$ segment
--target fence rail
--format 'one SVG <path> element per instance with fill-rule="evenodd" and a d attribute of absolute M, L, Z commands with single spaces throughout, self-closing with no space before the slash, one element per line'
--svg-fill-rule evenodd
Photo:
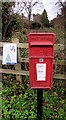
<path fill-rule="evenodd" d="M 54 59 L 53 64 L 62 65 L 66 65 L 66 62 L 63 60 L 55 60 Z M 21 59 L 17 61 L 19 62 L 29 63 L 29 58 L 19 58 Z M 2 56 L 0 56 L 0 60 L 2 60 Z"/>
<path fill-rule="evenodd" d="M 57 50 L 64 50 L 64 45 L 60 44 L 55 44 L 54 47 L 55 52 Z M 28 48 L 28 43 L 17 43 L 17 47 L 20 48 Z M 4 44 L 9 42 L 0 42 L 0 47 L 3 47 Z"/>
<path fill-rule="evenodd" d="M 16 64 L 15 66 L 15 70 L 7 69 L 0 68 L 0 73 L 12 74 L 19 75 L 19 76 L 24 75 L 29 76 L 29 71 L 23 70 L 20 68 L 19 70 L 19 66 L 20 64 L 20 67 L 22 62 L 27 63 L 29 63 L 29 59 L 27 58 L 20 58 L 22 57 L 18 58 L 17 69 L 16 68 Z M 19 43 L 19 40 L 17 38 L 13 38 L 12 41 L 12 43 L 16 43 L 17 45 L 18 50 L 21 48 L 27 48 L 28 50 L 28 43 Z M 57 74 L 55 73 L 53 76 L 54 80 L 55 79 L 61 80 L 59 79 L 64 80 L 65 80 L 66 76 L 63 75 L 65 74 L 59 74 L 61 73 Z M 66 62 L 63 60 L 54 60 L 53 64 L 56 66 L 58 65 L 63 66 L 65 66 L 66 64 Z M 55 43 L 54 50 L 54 51 L 63 50 L 64 50 L 64 45 L 58 44 L 56 45 Z M 0 47 L 3 47 L 4 43 L 9 43 L 7 42 L 0 42 Z M 2 61 L 2 56 L 0 56 L 0 60 Z M 20 54 L 20 52 L 17 53 Z M 18 41 L 18 42 L 17 43 L 17 41 Z M 19 64 L 19 65 L 18 66 L 18 64 Z"/>
<path fill-rule="evenodd" d="M 17 75 L 24 75 L 29 76 L 29 71 L 23 71 L 25 70 L 19 71 L 7 69 L 0 69 L 0 73 L 12 74 Z M 54 74 L 53 77 L 54 79 L 65 80 L 66 76 L 66 74 L 64 77 L 64 74 Z"/>

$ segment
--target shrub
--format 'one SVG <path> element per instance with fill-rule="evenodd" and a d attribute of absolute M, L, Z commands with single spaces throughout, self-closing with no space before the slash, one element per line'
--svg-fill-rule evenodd
<path fill-rule="evenodd" d="M 41 26 L 41 24 L 37 22 L 31 22 L 30 27 L 32 29 L 39 29 Z"/>

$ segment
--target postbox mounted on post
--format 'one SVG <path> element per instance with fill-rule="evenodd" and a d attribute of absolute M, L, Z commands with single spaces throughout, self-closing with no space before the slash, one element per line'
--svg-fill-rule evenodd
<path fill-rule="evenodd" d="M 30 33 L 28 37 L 29 41 L 29 71 L 30 83 L 30 87 L 33 88 L 37 88 L 50 89 L 52 88 L 52 84 L 53 68 L 53 63 L 54 51 L 54 47 L 55 35 L 52 33 Z"/>

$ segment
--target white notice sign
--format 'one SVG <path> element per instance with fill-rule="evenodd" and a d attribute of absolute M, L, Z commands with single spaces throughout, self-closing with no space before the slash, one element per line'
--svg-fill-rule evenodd
<path fill-rule="evenodd" d="M 45 63 L 43 64 L 36 64 L 37 74 L 37 80 L 44 80 L 45 82 L 46 78 L 46 64 Z"/>
<path fill-rule="evenodd" d="M 4 44 L 3 47 L 3 58 L 2 63 L 5 64 L 16 64 L 17 62 L 17 45 L 12 43 L 6 43 L 8 44 Z"/>

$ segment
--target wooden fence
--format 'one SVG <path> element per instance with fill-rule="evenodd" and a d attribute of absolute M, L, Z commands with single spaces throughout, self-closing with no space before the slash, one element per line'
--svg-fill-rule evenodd
<path fill-rule="evenodd" d="M 29 76 L 29 71 L 23 70 L 22 71 L 21 64 L 24 63 L 29 64 L 29 60 L 28 57 L 24 58 L 26 57 L 21 57 L 20 54 L 20 49 L 25 49 L 23 48 L 28 49 L 28 43 L 19 43 L 19 39 L 15 38 L 12 38 L 12 43 L 16 43 L 17 45 L 18 60 L 18 62 L 15 66 L 14 64 L 15 69 L 14 70 L 8 69 L 6 69 L 0 68 L 0 73 L 13 74 L 17 75 L 16 76 L 16 80 L 19 80 L 21 83 L 22 78 L 20 77 L 24 75 Z M 53 67 L 54 65 L 54 70 L 53 79 L 64 80 L 65 80 L 66 76 L 64 76 L 64 67 L 66 64 L 65 65 L 66 61 L 65 63 L 64 60 L 54 60 L 54 64 Z M 57 44 L 55 44 L 54 49 L 54 51 L 63 50 L 64 50 L 64 46 L 60 44 L 55 45 Z M 0 42 L 0 48 L 2 48 L 4 43 L 6 42 Z M 56 73 L 58 67 L 59 67 L 59 71 L 60 72 Z M 0 61 L 2 61 L 2 56 L 0 56 Z"/>

